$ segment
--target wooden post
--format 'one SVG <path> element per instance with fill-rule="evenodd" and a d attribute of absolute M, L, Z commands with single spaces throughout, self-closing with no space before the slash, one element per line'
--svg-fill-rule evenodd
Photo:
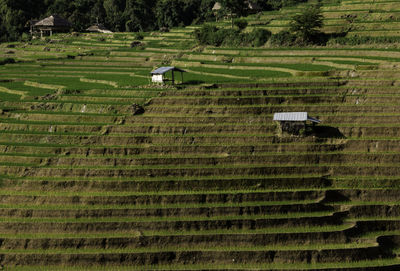
<path fill-rule="evenodd" d="M 183 72 L 181 72 L 181 77 L 182 83 L 183 85 L 183 79 L 184 81 L 183 76 Z"/>
<path fill-rule="evenodd" d="M 174 71 L 172 69 L 172 83 L 174 86 Z"/>

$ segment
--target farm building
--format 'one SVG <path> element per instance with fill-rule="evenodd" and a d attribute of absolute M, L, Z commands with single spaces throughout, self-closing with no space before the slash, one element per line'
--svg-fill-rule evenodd
<path fill-rule="evenodd" d="M 248 4 L 248 9 L 249 13 L 256 13 L 261 11 L 262 10 L 260 6 L 256 3 L 252 1 L 246 1 Z M 212 10 L 215 15 L 221 11 L 222 10 L 222 6 L 220 2 L 216 2 L 213 7 Z"/>
<path fill-rule="evenodd" d="M 273 119 L 275 121 L 279 121 L 280 125 L 282 131 L 291 133 L 295 134 L 299 134 L 300 130 L 305 129 L 306 127 L 307 121 L 311 122 L 313 125 L 321 122 L 317 119 L 312 117 L 309 117 L 307 112 L 283 112 L 281 113 L 275 113 Z"/>
<path fill-rule="evenodd" d="M 86 31 L 90 32 L 101 33 L 105 33 L 109 34 L 110 33 L 114 33 L 103 26 L 105 25 L 100 24 L 96 24 L 94 25 L 93 25 L 86 29 Z"/>
<path fill-rule="evenodd" d="M 183 82 L 183 74 L 185 71 L 181 69 L 172 66 L 170 67 L 161 67 L 151 72 L 152 78 L 152 82 L 155 83 L 164 83 L 167 81 L 171 81 L 173 85 L 175 82 L 175 72 L 180 72 L 181 74 L 182 84 Z M 167 79 L 165 75 L 169 72 L 171 71 L 171 79 Z"/>
<path fill-rule="evenodd" d="M 42 38 L 44 34 L 49 33 L 50 36 L 52 36 L 53 32 L 65 32 L 69 31 L 72 25 L 71 24 L 68 20 L 64 19 L 57 15 L 51 15 L 51 16 L 44 19 L 38 22 L 34 25 L 34 29 L 38 31 L 40 31 L 41 35 Z"/>

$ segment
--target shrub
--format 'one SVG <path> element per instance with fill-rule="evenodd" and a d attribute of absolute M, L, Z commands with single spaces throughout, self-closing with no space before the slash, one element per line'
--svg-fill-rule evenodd
<path fill-rule="evenodd" d="M 244 19 L 235 19 L 233 23 L 235 27 L 236 27 L 240 30 L 238 31 L 242 31 L 248 26 L 248 22 Z"/>
<path fill-rule="evenodd" d="M 269 30 L 263 29 L 255 29 L 250 33 L 249 34 L 249 40 L 251 40 L 252 45 L 256 47 L 259 47 L 264 45 L 270 38 L 272 34 Z"/>
<path fill-rule="evenodd" d="M 7 58 L 3 59 L 0 59 L 0 65 L 11 64 L 12 64 L 16 62 L 15 59 L 11 58 Z"/>
<path fill-rule="evenodd" d="M 282 31 L 278 33 L 271 36 L 270 40 L 270 44 L 274 46 L 291 46 L 295 44 L 296 36 L 287 31 Z"/>
<path fill-rule="evenodd" d="M 25 42 L 27 42 L 31 40 L 31 35 L 27 34 L 28 33 L 23 33 L 21 37 L 21 40 Z"/>
<path fill-rule="evenodd" d="M 211 45 L 212 38 L 218 30 L 218 28 L 214 26 L 206 24 L 199 29 L 195 29 L 194 34 L 195 38 L 199 44 L 204 45 Z"/>
<path fill-rule="evenodd" d="M 234 46 L 234 47 L 238 46 L 242 46 L 246 44 L 246 34 L 242 34 L 239 30 L 233 29 L 220 29 L 217 33 L 218 39 L 223 42 L 219 45 L 215 44 L 217 46 L 221 45 L 230 46 Z"/>
<path fill-rule="evenodd" d="M 134 38 L 137 40 L 143 40 L 144 38 L 144 33 L 143 32 L 139 32 L 135 34 Z"/>

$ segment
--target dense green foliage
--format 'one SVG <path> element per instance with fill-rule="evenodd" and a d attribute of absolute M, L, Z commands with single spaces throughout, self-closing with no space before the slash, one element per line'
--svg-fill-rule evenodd
<path fill-rule="evenodd" d="M 223 28 L 219 28 L 215 26 L 209 25 L 205 25 L 199 29 L 194 32 L 195 37 L 198 43 L 202 45 L 208 45 L 219 46 L 223 45 L 228 46 L 254 46 L 258 47 L 264 45 L 268 40 L 271 36 L 271 32 L 265 29 L 259 29 L 255 28 L 252 32 L 242 32 L 244 24 L 238 23 L 237 27 L 231 29 Z"/>
<path fill-rule="evenodd" d="M 313 6 L 312 8 L 306 9 L 300 14 L 294 16 L 290 24 L 290 31 L 297 34 L 300 39 L 305 42 L 311 42 L 316 40 L 316 38 L 322 33 L 318 30 L 323 26 L 323 17 L 322 12 L 319 6 Z"/>
<path fill-rule="evenodd" d="M 27 32 L 29 27 L 28 21 L 34 19 L 41 19 L 52 14 L 57 14 L 71 21 L 74 31 L 83 31 L 92 24 L 98 22 L 103 24 L 112 31 L 147 31 L 159 29 L 164 27 L 171 28 L 169 27 L 188 25 L 214 19 L 212 8 L 217 0 L 75 0 L 71 1 L 67 0 L 0 0 L 0 41 L 20 40 L 23 32 Z M 247 15 L 247 9 L 244 1 L 232 0 L 222 0 L 224 14 L 230 13 L 234 13 L 236 17 Z M 305 0 L 256 0 L 257 4 L 265 10 L 270 9 L 277 9 L 291 3 L 303 2 Z"/>

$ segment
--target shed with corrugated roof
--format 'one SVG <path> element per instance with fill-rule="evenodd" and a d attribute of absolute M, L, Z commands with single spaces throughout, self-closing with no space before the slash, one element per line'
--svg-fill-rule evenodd
<path fill-rule="evenodd" d="M 175 76 L 174 72 L 180 72 L 181 74 L 182 84 L 183 82 L 183 74 L 185 71 L 176 67 L 172 66 L 168 66 L 170 67 L 162 67 L 158 68 L 150 73 L 152 76 L 152 82 L 155 83 L 164 83 L 167 81 L 171 81 L 173 85 L 175 82 Z M 172 76 L 171 79 L 167 79 L 165 75 L 170 71 Z"/>
<path fill-rule="evenodd" d="M 275 113 L 273 117 L 273 121 L 278 121 L 280 124 L 281 130 L 287 132 L 297 134 L 303 129 L 306 129 L 307 121 L 312 123 L 314 125 L 320 123 L 321 121 L 316 118 L 315 118 L 308 116 L 308 112 L 282 112 L 278 113 Z"/>

